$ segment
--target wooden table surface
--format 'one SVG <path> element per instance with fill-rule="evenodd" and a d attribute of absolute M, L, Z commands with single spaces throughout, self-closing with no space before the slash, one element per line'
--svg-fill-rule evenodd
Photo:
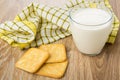
<path fill-rule="evenodd" d="M 69 59 L 69 63 L 65 76 L 58 80 L 119 80 L 120 80 L 120 33 L 119 31 L 115 44 L 111 45 L 107 44 L 104 48 L 100 55 L 94 57 L 90 57 L 82 54 L 76 48 L 71 36 L 68 37 L 60 40 L 55 43 L 61 43 L 65 44 L 67 51 L 67 55 Z M 9 44 L 4 41 L 0 39 L 0 80 L 57 80 L 57 79 L 50 78 L 36 75 L 31 74 L 18 69 L 14 66 L 16 62 L 21 56 L 24 52 L 25 51 L 23 51 L 16 47 L 16 48 L 11 47 Z M 30 3 L 33 2 L 37 2 L 43 4 L 47 4 L 51 6 L 55 5 L 59 7 L 60 7 L 64 6 L 61 4 L 65 4 L 65 0 L 0 0 L 0 23 L 1 23 L 7 20 L 13 20 L 13 19 L 17 13 L 18 13 L 26 6 Z M 110 2 L 112 6 L 114 11 L 119 18 L 120 20 L 120 0 L 110 0 Z"/>

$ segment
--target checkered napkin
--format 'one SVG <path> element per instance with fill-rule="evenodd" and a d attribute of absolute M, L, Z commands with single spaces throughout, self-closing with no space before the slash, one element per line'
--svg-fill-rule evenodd
<path fill-rule="evenodd" d="M 97 0 L 71 0 L 66 4 L 66 8 L 64 9 L 56 7 L 50 7 L 46 5 L 37 4 L 33 3 L 28 6 L 24 9 L 23 9 L 21 13 L 20 13 L 15 17 L 14 21 L 8 21 L 1 24 L 0 25 L 0 38 L 6 41 L 13 46 L 19 46 L 21 49 L 26 48 L 39 46 L 39 45 L 53 42 L 57 40 L 65 37 L 70 35 L 71 34 L 70 29 L 70 24 L 68 15 L 69 9 L 75 7 L 75 6 L 84 7 L 96 7 L 105 9 L 103 8 L 107 7 L 110 8 L 112 10 L 111 6 L 109 4 L 108 0 L 101 1 Z M 112 31 L 107 42 L 110 43 L 114 43 L 115 39 L 116 36 L 119 28 L 119 21 L 113 12 L 114 17 L 113 26 L 113 27 Z"/>

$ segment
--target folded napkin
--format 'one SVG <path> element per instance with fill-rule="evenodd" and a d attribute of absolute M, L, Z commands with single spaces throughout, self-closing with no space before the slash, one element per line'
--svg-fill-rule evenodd
<path fill-rule="evenodd" d="M 108 0 L 75 0 L 71 0 L 66 4 L 66 8 L 62 9 L 63 8 L 54 7 L 50 7 L 46 5 L 37 4 L 33 3 L 28 6 L 24 9 L 23 9 L 21 13 L 20 13 L 15 17 L 14 21 L 7 21 L 1 24 L 0 25 L 0 38 L 6 41 L 13 46 L 19 46 L 21 49 L 26 48 L 39 46 L 39 45 L 53 42 L 57 40 L 65 37 L 71 35 L 70 28 L 70 24 L 68 15 L 69 9 L 75 7 L 75 6 L 84 7 L 98 7 L 103 9 L 106 7 L 110 8 L 112 10 L 111 6 L 109 4 Z M 114 43 L 119 27 L 119 21 L 113 12 L 114 19 L 113 24 L 113 28 L 111 33 L 107 42 L 110 43 Z"/>

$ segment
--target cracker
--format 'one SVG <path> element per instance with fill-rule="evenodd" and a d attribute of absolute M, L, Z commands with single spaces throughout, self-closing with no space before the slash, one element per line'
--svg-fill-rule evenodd
<path fill-rule="evenodd" d="M 46 51 L 50 54 L 50 58 L 48 59 L 46 63 L 60 62 L 62 62 L 66 60 L 67 59 L 66 54 L 65 46 L 62 44 L 49 44 L 45 45 L 42 45 L 38 48 L 45 51 Z"/>
<path fill-rule="evenodd" d="M 40 69 L 36 74 L 38 75 L 50 77 L 55 78 L 61 78 L 64 74 L 67 67 L 68 61 L 63 61 L 65 62 L 57 63 L 47 63 L 42 67 Z"/>
<path fill-rule="evenodd" d="M 49 57 L 49 53 L 46 52 L 39 49 L 33 48 L 30 49 L 26 52 L 24 54 L 18 61 L 16 64 L 16 67 L 26 71 L 32 73 L 36 72 L 44 63 L 48 58 Z"/>

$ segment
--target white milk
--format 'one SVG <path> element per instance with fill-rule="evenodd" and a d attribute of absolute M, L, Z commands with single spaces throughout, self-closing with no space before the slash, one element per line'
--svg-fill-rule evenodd
<path fill-rule="evenodd" d="M 95 8 L 87 8 L 83 9 L 80 9 L 75 12 L 71 15 L 70 14 L 71 24 L 71 30 L 74 41 L 78 49 L 82 52 L 86 54 L 88 54 L 95 55 L 100 53 L 105 44 L 112 29 L 111 22 L 112 24 L 112 18 L 111 14 L 110 14 L 107 12 L 103 10 Z"/>

